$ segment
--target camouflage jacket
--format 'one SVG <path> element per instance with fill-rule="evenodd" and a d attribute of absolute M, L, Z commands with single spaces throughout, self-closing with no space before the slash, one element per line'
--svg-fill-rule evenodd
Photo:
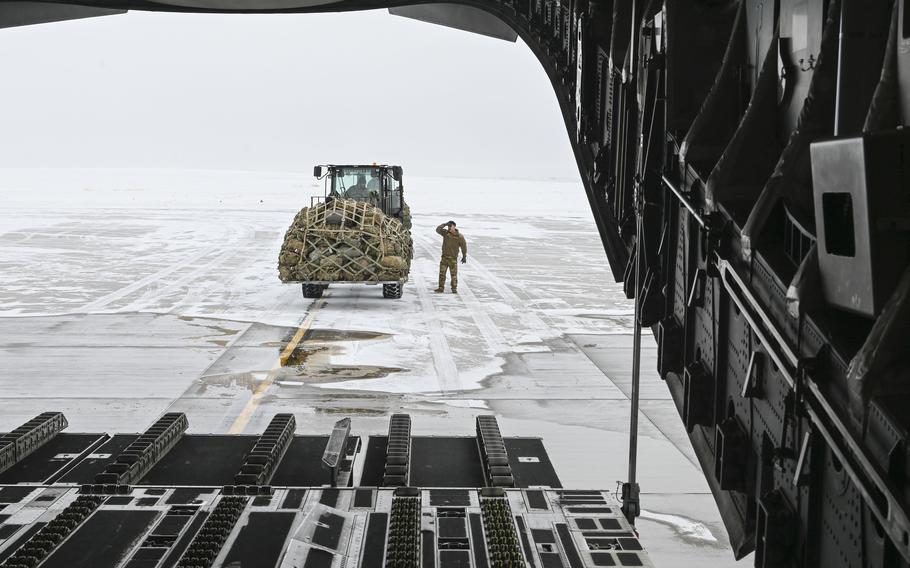
<path fill-rule="evenodd" d="M 464 236 L 456 229 L 454 234 L 449 233 L 444 223 L 436 228 L 436 232 L 443 237 L 442 250 L 442 256 L 456 258 L 460 247 L 463 256 L 467 255 L 467 244 Z"/>

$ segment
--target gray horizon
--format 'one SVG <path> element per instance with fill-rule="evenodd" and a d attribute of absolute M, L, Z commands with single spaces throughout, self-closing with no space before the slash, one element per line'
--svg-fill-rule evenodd
<path fill-rule="evenodd" d="M 0 114 L 0 168 L 154 168 L 308 172 L 315 163 L 399 163 L 412 175 L 447 177 L 580 180 L 557 101 L 544 71 L 527 46 L 392 16 L 384 11 L 357 13 L 306 15 L 210 15 L 131 12 L 123 15 L 6 29 L 0 33 L 0 64 L 6 78 Z"/>

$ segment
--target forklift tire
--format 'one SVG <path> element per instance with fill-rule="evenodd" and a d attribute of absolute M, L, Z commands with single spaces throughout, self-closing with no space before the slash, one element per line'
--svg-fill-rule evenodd
<path fill-rule="evenodd" d="M 315 284 L 306 284 L 302 284 L 302 289 L 303 297 L 309 299 L 313 299 L 322 297 L 323 292 L 327 286 Z"/>
<path fill-rule="evenodd" d="M 398 299 L 402 297 L 403 289 L 403 284 L 399 283 L 390 283 L 388 284 L 383 284 L 383 297 L 389 299 Z"/>

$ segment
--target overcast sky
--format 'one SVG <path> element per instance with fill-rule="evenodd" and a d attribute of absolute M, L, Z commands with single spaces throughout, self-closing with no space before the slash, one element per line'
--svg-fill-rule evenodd
<path fill-rule="evenodd" d="M 3 78 L 0 103 L 0 167 L 131 167 L 310 171 L 313 163 L 376 162 L 401 163 L 410 174 L 451 176 L 579 179 L 553 91 L 541 67 L 524 43 L 510 43 L 389 15 L 383 12 L 318 15 L 201 15 L 140 13 L 0 30 L 0 66 Z"/>

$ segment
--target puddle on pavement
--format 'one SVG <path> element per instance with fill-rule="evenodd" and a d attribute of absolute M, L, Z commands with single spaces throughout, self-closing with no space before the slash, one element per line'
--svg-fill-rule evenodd
<path fill-rule="evenodd" d="M 351 341 L 365 341 L 391 338 L 390 334 L 369 331 L 349 330 L 321 329 L 309 329 L 304 336 L 303 341 L 324 342 Z"/>
<path fill-rule="evenodd" d="M 333 355 L 340 355 L 345 352 L 344 347 L 335 343 L 344 342 L 384 340 L 390 338 L 390 334 L 369 331 L 326 329 L 310 329 L 305 334 L 300 343 L 289 356 L 281 371 L 282 378 L 280 384 L 284 386 L 299 386 L 294 383 L 314 384 L 343 381 L 373 379 L 385 377 L 392 373 L 398 373 L 407 369 L 374 365 L 339 365 L 331 363 Z M 279 356 L 291 339 L 279 348 Z"/>
<path fill-rule="evenodd" d="M 322 329 L 310 329 L 304 335 L 299 346 L 291 357 L 301 357 L 301 361 L 305 361 L 308 353 L 314 350 L 325 349 L 330 347 L 318 344 L 348 341 L 350 342 L 359 341 L 381 340 L 390 338 L 391 334 L 367 331 Z M 269 341 L 258 344 L 262 347 L 273 347 L 278 349 L 280 355 L 288 345 L 297 331 L 291 329 L 282 341 Z M 344 349 L 340 346 L 335 346 L 333 353 L 340 354 Z M 302 347 L 306 348 L 301 352 Z"/>
<path fill-rule="evenodd" d="M 359 408 L 315 407 L 314 411 L 318 414 L 324 414 L 348 416 L 387 416 L 387 410 L 383 408 L 372 409 L 368 408 Z"/>
<path fill-rule="evenodd" d="M 323 359 L 327 359 L 332 354 L 337 354 L 341 352 L 338 348 L 333 349 L 327 346 L 319 346 L 299 344 L 288 357 L 283 367 L 287 368 L 302 367 L 307 365 L 311 358 L 315 360 L 321 354 Z M 279 352 L 280 357 L 284 352 Z M 328 351 L 334 353 L 326 353 Z"/>
<path fill-rule="evenodd" d="M 328 362 L 329 357 L 319 357 L 307 359 L 303 363 L 291 365 L 290 363 L 281 369 L 280 385 L 285 386 L 300 386 L 304 385 L 344 381 L 373 379 L 386 377 L 390 374 L 408 371 L 403 368 L 372 365 L 336 365 Z"/>
<path fill-rule="evenodd" d="M 206 335 L 195 337 L 190 339 L 203 339 L 209 343 L 222 347 L 227 347 L 233 337 L 240 333 L 241 329 L 233 329 L 214 324 L 201 323 L 201 327 L 212 330 L 212 335 L 218 335 L 225 339 L 213 339 Z M 178 316 L 179 321 L 194 322 L 200 318 L 189 316 Z"/>
<path fill-rule="evenodd" d="M 332 363 L 333 357 L 345 354 L 344 342 L 357 342 L 390 339 L 390 334 L 367 331 L 324 329 L 310 329 L 281 367 L 254 369 L 241 372 L 219 373 L 202 377 L 199 382 L 198 393 L 204 393 L 210 388 L 224 390 L 224 396 L 230 396 L 230 392 L 240 390 L 255 391 L 262 380 L 271 380 L 278 386 L 292 388 L 319 384 L 382 378 L 394 373 L 406 372 L 405 368 L 376 365 L 344 365 Z M 297 332 L 290 328 L 282 341 L 270 341 L 259 343 L 256 348 L 274 349 L 274 359 L 266 358 L 277 362 Z M 230 339 L 210 340 L 211 341 L 229 343 Z"/>
<path fill-rule="evenodd" d="M 253 392 L 261 382 L 263 373 L 260 373 L 258 380 L 253 372 L 243 372 L 239 373 L 232 373 L 204 376 L 200 378 L 195 395 L 201 395 L 208 392 L 209 389 L 224 389 L 222 396 L 229 397 L 238 389 Z"/>

